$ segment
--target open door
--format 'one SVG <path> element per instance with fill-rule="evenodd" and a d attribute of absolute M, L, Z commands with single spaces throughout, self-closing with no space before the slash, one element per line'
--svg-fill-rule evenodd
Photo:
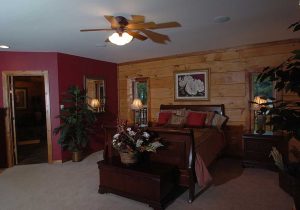
<path fill-rule="evenodd" d="M 16 164 L 28 164 L 26 163 L 20 163 L 21 154 L 20 150 L 25 147 L 30 147 L 30 145 L 41 143 L 45 146 L 45 150 L 44 154 L 46 154 L 44 161 L 52 164 L 52 150 L 51 131 L 50 108 L 49 83 L 47 71 L 14 71 L 6 72 L 2 72 L 3 90 L 3 106 L 8 109 L 8 113 L 6 117 L 6 133 L 7 141 L 6 139 L 7 151 L 8 167 L 11 167 Z M 40 93 L 39 97 L 31 95 L 28 97 L 30 91 L 17 84 L 18 83 L 23 80 L 28 80 L 29 78 L 33 81 L 42 81 L 40 86 L 35 88 L 35 93 L 38 89 Z M 41 138 L 29 137 L 29 139 L 20 139 L 20 133 L 25 132 L 31 129 L 31 134 L 36 135 L 40 130 L 40 128 L 43 130 L 43 137 Z M 31 112 L 33 117 L 24 115 L 22 123 L 24 122 L 31 121 L 30 128 L 26 127 L 20 130 L 20 113 Z M 35 101 L 34 107 L 29 107 L 28 102 L 30 102 Z M 36 109 L 42 107 L 44 107 L 43 111 L 38 110 Z M 41 125 L 43 121 L 43 127 L 36 127 L 33 126 Z M 43 104 L 40 106 L 36 106 L 39 102 Z M 30 140 L 28 141 L 22 141 L 24 140 Z"/>
<path fill-rule="evenodd" d="M 14 98 L 15 100 L 14 93 L 15 93 L 14 86 L 14 78 L 13 76 L 9 76 L 7 77 L 8 83 L 8 90 L 9 110 L 9 115 L 11 120 L 10 121 L 11 135 L 12 140 L 11 144 L 13 148 L 13 154 L 10 154 L 12 157 L 9 158 L 12 159 L 14 164 L 18 164 L 18 156 L 16 138 L 16 133 L 15 114 L 15 105 Z"/>

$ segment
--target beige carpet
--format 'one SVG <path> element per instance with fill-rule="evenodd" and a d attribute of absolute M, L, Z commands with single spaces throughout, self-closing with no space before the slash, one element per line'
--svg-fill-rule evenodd
<path fill-rule="evenodd" d="M 99 180 L 98 170 L 96 162 L 102 158 L 102 152 L 98 152 L 91 155 L 79 163 L 68 162 L 63 164 L 44 164 L 22 165 L 11 168 L 4 171 L 0 174 L 0 209 L 3 210 L 144 210 L 151 209 L 148 205 L 112 194 L 105 194 L 101 195 L 97 193 Z M 212 167 L 212 172 L 215 179 L 214 184 L 191 204 L 187 203 L 187 192 L 184 193 L 166 208 L 172 210 L 277 210 L 291 210 L 293 203 L 292 198 L 290 197 L 278 187 L 278 180 L 277 173 L 261 169 L 247 169 L 243 170 L 239 165 L 239 161 L 228 159 L 221 159 Z"/>

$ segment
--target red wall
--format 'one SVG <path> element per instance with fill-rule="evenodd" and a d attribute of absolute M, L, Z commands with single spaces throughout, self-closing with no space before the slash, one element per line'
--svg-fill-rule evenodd
<path fill-rule="evenodd" d="M 50 105 L 51 125 L 52 129 L 59 125 L 59 121 L 56 117 L 59 113 L 59 105 L 58 82 L 58 74 L 57 57 L 57 53 L 42 53 L 6 52 L 0 52 L 0 72 L 5 71 L 18 71 L 22 70 L 33 71 L 39 71 L 44 70 L 48 71 L 49 78 L 50 94 Z M 53 159 L 54 160 L 61 160 L 62 157 L 60 145 L 57 144 L 58 137 L 52 134 Z M 0 86 L 0 106 L 3 107 L 3 94 L 2 77 L 1 73 Z"/>
<path fill-rule="evenodd" d="M 91 152 L 96 151 L 103 148 L 104 140 L 104 132 L 101 128 L 101 124 L 113 123 L 116 119 L 118 114 L 118 101 L 117 78 L 117 64 L 85 58 L 64 54 L 58 53 L 58 77 L 60 97 L 60 105 L 62 102 L 62 93 L 66 91 L 70 85 L 76 85 L 83 88 L 84 82 L 84 76 L 96 77 L 103 78 L 106 83 L 106 112 L 97 114 L 98 120 L 96 127 L 96 135 L 91 139 L 89 148 Z M 69 154 L 64 151 L 63 155 L 63 159 L 69 159 Z"/>
<path fill-rule="evenodd" d="M 55 117 L 59 115 L 59 104 L 61 104 L 61 97 L 63 92 L 71 85 L 77 85 L 83 88 L 83 79 L 85 75 L 104 78 L 106 82 L 107 112 L 98 115 L 99 123 L 110 123 L 115 122 L 118 112 L 118 101 L 117 78 L 117 64 L 84 58 L 80 57 L 58 53 L 42 53 L 20 52 L 0 52 L 0 72 L 5 71 L 18 71 L 22 70 L 35 71 L 47 70 L 49 75 L 51 116 L 51 125 L 52 129 L 59 126 L 59 120 Z M 58 136 L 54 136 L 52 132 L 53 160 L 60 160 L 68 156 L 67 152 L 62 154 L 60 145 L 57 144 Z M 98 137 L 93 140 L 90 145 L 91 151 L 99 150 L 102 147 L 104 134 L 99 125 Z M 0 78 L 0 106 L 3 107 L 3 97 L 2 78 Z"/>

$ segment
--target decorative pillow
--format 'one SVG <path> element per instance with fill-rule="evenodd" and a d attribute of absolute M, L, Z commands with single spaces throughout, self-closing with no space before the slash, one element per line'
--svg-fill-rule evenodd
<path fill-rule="evenodd" d="M 176 113 L 176 109 L 162 109 L 164 110 L 160 110 L 160 112 L 165 112 Z"/>
<path fill-rule="evenodd" d="M 189 112 L 187 119 L 186 126 L 189 127 L 201 127 L 205 125 L 206 113 L 194 112 Z"/>
<path fill-rule="evenodd" d="M 177 109 L 175 113 L 176 113 L 177 117 L 178 116 L 186 117 L 188 113 L 188 112 L 185 108 L 183 109 Z"/>
<path fill-rule="evenodd" d="M 183 127 L 186 121 L 186 117 L 184 116 L 179 116 L 175 114 L 172 114 L 171 117 L 168 122 L 167 126 L 170 127 Z"/>
<path fill-rule="evenodd" d="M 213 119 L 212 122 L 212 126 L 214 126 L 218 128 L 219 129 L 221 129 L 223 125 L 226 121 L 228 118 L 228 117 L 220 115 L 221 114 L 215 114 Z"/>
<path fill-rule="evenodd" d="M 183 109 L 167 109 L 159 111 L 161 112 L 170 112 L 175 114 L 179 116 L 186 116 L 187 115 L 187 111 L 184 107 Z"/>
<path fill-rule="evenodd" d="M 170 112 L 160 112 L 159 114 L 158 121 L 158 125 L 166 125 L 171 117 L 172 115 L 172 113 Z"/>
<path fill-rule="evenodd" d="M 215 112 L 207 112 L 207 114 L 205 122 L 205 126 L 209 127 L 212 126 L 212 122 L 215 115 Z"/>

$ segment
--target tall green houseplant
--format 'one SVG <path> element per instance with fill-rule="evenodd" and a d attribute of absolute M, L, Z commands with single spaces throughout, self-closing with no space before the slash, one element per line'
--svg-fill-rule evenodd
<path fill-rule="evenodd" d="M 275 89 L 278 91 L 282 91 L 294 93 L 300 97 L 300 50 L 294 50 L 292 56 L 278 66 L 276 67 L 269 67 L 265 68 L 263 72 L 257 78 L 258 82 L 262 82 L 268 80 L 275 82 Z M 271 102 L 273 106 L 270 110 L 271 120 L 269 123 L 274 126 L 274 130 L 284 130 L 294 137 L 300 142 L 300 101 L 292 101 L 294 102 L 284 101 L 280 100 L 280 101 Z M 290 26 L 294 32 L 300 30 L 300 22 L 296 22 Z"/>
<path fill-rule="evenodd" d="M 66 149 L 72 152 L 80 152 L 87 146 L 89 138 L 89 134 L 91 134 L 94 123 L 96 119 L 95 114 L 89 107 L 86 101 L 86 91 L 76 86 L 70 86 L 67 91 L 63 99 L 64 108 L 62 109 L 60 115 L 57 117 L 60 118 L 61 122 L 60 126 L 54 129 L 54 135 L 60 134 L 58 141 L 59 144 L 61 144 L 63 149 Z"/>
<path fill-rule="evenodd" d="M 295 142 L 300 142 L 300 71 L 300 50 L 294 50 L 292 56 L 278 66 L 276 67 L 267 67 L 258 77 L 258 82 L 262 82 L 268 80 L 275 82 L 275 89 L 278 91 L 283 91 L 297 94 L 299 99 L 296 101 L 276 101 L 270 103 L 273 105 L 268 114 L 271 115 L 269 124 L 273 125 L 274 130 L 282 130 L 290 134 L 290 139 L 294 139 Z M 290 192 L 293 195 L 295 204 L 297 210 L 300 210 L 300 149 L 294 146 L 290 152 L 297 158 L 299 162 L 283 163 L 281 155 L 274 149 L 271 153 L 276 163 L 282 171 L 279 175 L 279 182 L 281 186 L 285 186 L 286 189 L 291 189 Z M 296 22 L 289 27 L 295 32 L 300 30 L 300 22 Z"/>

